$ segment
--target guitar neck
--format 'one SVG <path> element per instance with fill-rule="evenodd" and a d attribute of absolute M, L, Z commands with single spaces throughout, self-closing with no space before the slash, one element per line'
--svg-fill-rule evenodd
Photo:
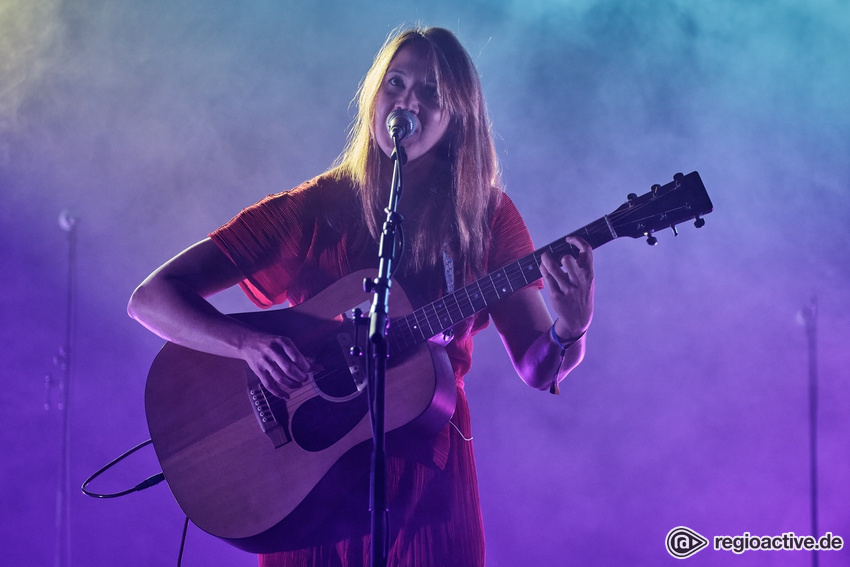
<path fill-rule="evenodd" d="M 572 247 L 560 238 L 497 270 L 404 316 L 391 319 L 389 337 L 392 352 L 399 352 L 421 343 L 448 330 L 454 325 L 504 299 L 542 277 L 539 266 L 544 253 L 549 252 L 557 258 L 569 253 Z M 594 249 L 618 237 L 607 215 L 568 235 L 579 236 L 589 243 Z"/>
<path fill-rule="evenodd" d="M 539 266 L 543 254 L 549 252 L 557 258 L 571 252 L 572 247 L 561 238 L 520 259 L 402 317 L 392 319 L 389 331 L 391 352 L 400 352 L 444 332 L 456 324 L 481 311 L 541 278 Z M 640 196 L 629 194 L 628 201 L 615 210 L 569 235 L 582 237 L 594 249 L 621 236 L 639 237 L 646 236 L 648 244 L 654 244 L 657 239 L 652 235 L 653 231 L 670 227 L 676 235 L 676 224 L 691 219 L 696 219 L 695 225 L 698 229 L 706 223 L 700 216 L 712 212 L 713 206 L 698 173 L 694 171 L 686 175 L 679 173 L 675 174 L 672 181 L 664 185 L 653 185 L 650 191 Z"/>

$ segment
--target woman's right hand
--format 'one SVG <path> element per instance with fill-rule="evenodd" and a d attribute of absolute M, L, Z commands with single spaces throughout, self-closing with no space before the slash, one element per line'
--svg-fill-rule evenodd
<path fill-rule="evenodd" d="M 288 399 L 291 391 L 301 386 L 308 378 L 312 365 L 296 346 L 291 339 L 282 336 L 272 335 L 260 332 L 249 333 L 239 348 L 240 356 L 246 361 L 251 369 L 269 391 L 280 398 Z"/>

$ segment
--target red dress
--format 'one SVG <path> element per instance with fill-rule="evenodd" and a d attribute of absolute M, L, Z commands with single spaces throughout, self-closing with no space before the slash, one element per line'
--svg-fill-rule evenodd
<path fill-rule="evenodd" d="M 355 270 L 377 266 L 377 248 L 370 238 L 364 238 L 360 210 L 350 186 L 325 176 L 308 182 L 292 190 L 269 196 L 247 209 L 209 236 L 246 276 L 240 285 L 256 306 L 267 307 L 288 301 L 293 305 L 306 301 L 324 288 Z M 458 396 L 455 414 L 427 450 L 427 460 L 388 456 L 388 481 L 390 509 L 390 549 L 388 565 L 392 567 L 472 567 L 484 565 L 484 538 L 472 444 L 468 406 L 463 389 L 463 377 L 471 366 L 472 336 L 488 325 L 489 317 L 485 310 L 461 324 L 447 350 L 455 376 Z M 260 567 L 363 567 L 369 564 L 369 535 L 306 549 L 259 555 Z M 491 271 L 530 253 L 533 249 L 525 224 L 510 199 L 503 195 L 492 217 L 486 271 Z M 432 302 L 445 290 L 445 277 L 441 269 L 432 274 L 418 274 L 413 278 L 396 278 L 409 296 Z"/>

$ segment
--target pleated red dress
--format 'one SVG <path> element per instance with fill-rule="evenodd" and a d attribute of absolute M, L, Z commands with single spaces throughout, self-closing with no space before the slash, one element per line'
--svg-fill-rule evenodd
<path fill-rule="evenodd" d="M 257 306 L 268 307 L 288 301 L 293 305 L 301 303 L 351 272 L 378 264 L 375 243 L 363 243 L 359 209 L 352 187 L 324 175 L 287 192 L 271 195 L 246 209 L 210 236 L 246 277 L 239 285 Z M 469 410 L 463 387 L 463 378 L 471 366 L 472 336 L 489 324 L 486 310 L 456 326 L 454 339 L 447 347 L 457 386 L 457 405 L 450 423 L 413 456 L 389 454 L 387 466 L 390 510 L 389 567 L 475 567 L 484 565 L 485 546 L 473 451 Z M 369 534 L 353 536 L 303 549 L 259 555 L 260 567 L 364 567 L 369 565 Z M 491 271 L 530 253 L 533 249 L 526 225 L 509 198 L 503 195 L 492 216 L 486 271 Z M 446 276 L 443 272 L 397 279 L 409 296 L 433 302 L 446 289 Z"/>

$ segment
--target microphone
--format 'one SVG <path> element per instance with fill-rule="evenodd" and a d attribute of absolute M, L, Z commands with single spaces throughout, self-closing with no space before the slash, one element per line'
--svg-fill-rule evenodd
<path fill-rule="evenodd" d="M 415 114 L 408 110 L 404 109 L 396 109 L 389 114 L 386 121 L 386 126 L 389 133 L 392 138 L 400 141 L 412 135 L 418 129 L 418 121 Z"/>

